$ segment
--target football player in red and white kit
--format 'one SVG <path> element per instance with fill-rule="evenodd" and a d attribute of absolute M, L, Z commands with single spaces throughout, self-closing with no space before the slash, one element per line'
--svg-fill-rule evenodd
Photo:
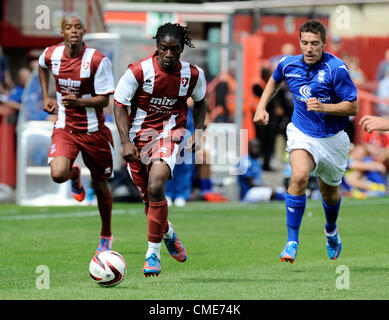
<path fill-rule="evenodd" d="M 93 186 L 96 194 L 102 225 L 97 252 L 111 248 L 112 244 L 111 219 L 112 211 L 112 196 L 107 184 L 107 179 L 112 175 L 113 165 L 112 157 L 113 141 L 109 128 L 104 125 L 105 119 L 102 109 L 109 104 L 109 95 L 114 93 L 114 83 L 112 71 L 112 65 L 109 59 L 95 49 L 86 47 L 82 40 L 86 30 L 81 18 L 75 15 L 69 15 L 63 19 L 61 27 L 61 34 L 64 38 L 64 43 L 46 48 L 39 58 L 39 76 L 42 88 L 43 102 L 43 107 L 46 112 L 57 115 L 52 136 L 52 142 L 48 156 L 52 179 L 57 183 L 62 183 L 70 179 L 72 195 L 80 202 L 85 198 L 85 191 L 81 183 L 79 167 L 73 164 L 80 150 L 85 164 L 90 169 Z M 56 87 L 56 100 L 50 98 L 48 93 L 49 71 L 54 75 Z"/>
<path fill-rule="evenodd" d="M 159 27 L 156 36 L 156 52 L 151 56 L 130 65 L 120 80 L 115 90 L 114 99 L 114 113 L 123 148 L 122 153 L 123 158 L 128 162 L 129 173 L 145 203 L 145 211 L 147 218 L 148 240 L 148 247 L 143 272 L 146 277 L 152 275 L 160 275 L 160 248 L 163 239 L 170 254 L 179 262 L 184 262 L 187 258 L 186 250 L 176 234 L 171 224 L 168 220 L 168 207 L 165 195 L 165 184 L 172 174 L 176 161 L 177 152 L 184 133 L 187 119 L 187 100 L 190 96 L 194 101 L 193 114 L 195 129 L 202 129 L 204 124 L 206 109 L 205 97 L 206 91 L 206 82 L 203 70 L 199 67 L 180 60 L 185 45 L 193 47 L 188 28 L 177 24 L 168 23 Z"/>

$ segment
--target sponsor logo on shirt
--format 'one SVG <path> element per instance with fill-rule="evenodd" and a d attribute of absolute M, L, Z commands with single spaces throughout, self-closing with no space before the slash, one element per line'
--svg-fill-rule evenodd
<path fill-rule="evenodd" d="M 292 73 L 287 73 L 286 72 L 285 77 L 288 77 L 301 78 L 301 75 Z"/>
<path fill-rule="evenodd" d="M 170 99 L 166 97 L 161 98 L 151 97 L 150 102 L 150 107 L 151 107 L 158 110 L 164 111 L 173 109 L 173 108 L 177 101 L 177 99 Z"/>
<path fill-rule="evenodd" d="M 311 95 L 311 88 L 307 85 L 303 85 L 305 86 L 302 86 L 299 90 L 300 95 L 304 97 L 306 99 L 310 97 Z"/>
<path fill-rule="evenodd" d="M 304 102 L 309 98 L 312 96 L 311 89 L 308 85 L 303 85 L 299 90 L 299 92 L 301 96 L 295 96 L 297 100 Z M 317 100 L 320 102 L 330 101 L 332 99 L 329 97 L 317 97 Z"/>
<path fill-rule="evenodd" d="M 65 79 L 63 79 L 59 78 L 58 80 L 59 86 L 60 86 L 62 90 L 69 91 L 74 91 L 78 92 L 79 89 L 81 85 L 81 81 L 79 80 L 73 80 L 69 78 Z"/>
<path fill-rule="evenodd" d="M 149 78 L 145 79 L 145 80 L 143 84 L 143 88 L 146 89 L 151 89 L 153 87 L 153 83 L 151 79 Z"/>

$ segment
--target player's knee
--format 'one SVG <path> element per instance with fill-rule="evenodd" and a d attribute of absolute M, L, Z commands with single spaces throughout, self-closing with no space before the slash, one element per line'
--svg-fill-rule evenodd
<path fill-rule="evenodd" d="M 68 180 L 69 171 L 68 173 L 68 171 L 64 169 L 52 168 L 51 171 L 51 176 L 53 181 L 57 183 L 62 183 Z"/>
<path fill-rule="evenodd" d="M 291 182 L 296 185 L 304 188 L 308 185 L 309 175 L 309 174 L 302 170 L 295 170 L 297 171 L 293 172 Z"/>
<path fill-rule="evenodd" d="M 148 191 L 148 195 L 151 201 L 162 201 L 162 200 L 164 197 L 164 187 L 163 181 L 157 180 L 158 181 L 149 182 L 148 188 L 147 193 Z"/>

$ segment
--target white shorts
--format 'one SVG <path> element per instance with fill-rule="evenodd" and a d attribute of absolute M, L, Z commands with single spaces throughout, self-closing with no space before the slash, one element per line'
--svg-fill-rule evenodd
<path fill-rule="evenodd" d="M 327 184 L 331 186 L 339 186 L 341 182 L 347 167 L 347 163 L 349 154 L 350 142 L 349 138 L 346 132 L 342 130 L 333 136 L 321 138 L 312 137 L 305 134 L 296 128 L 294 124 L 290 122 L 287 127 L 287 145 L 288 159 L 291 151 L 295 149 L 303 149 L 311 154 L 315 162 L 316 166 L 313 171 L 314 175 L 319 177 Z"/>

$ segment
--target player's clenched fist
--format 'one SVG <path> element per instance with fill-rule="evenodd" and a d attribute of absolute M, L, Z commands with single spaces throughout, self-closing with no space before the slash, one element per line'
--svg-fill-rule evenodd
<path fill-rule="evenodd" d="M 57 105 L 56 100 L 48 97 L 43 99 L 43 108 L 47 113 L 52 114 L 56 113 L 57 109 Z"/>
<path fill-rule="evenodd" d="M 122 153 L 122 157 L 128 162 L 132 162 L 139 159 L 139 150 L 130 142 L 128 142 L 123 145 Z"/>
<path fill-rule="evenodd" d="M 324 106 L 323 104 L 319 102 L 317 98 L 308 98 L 306 101 L 307 109 L 308 111 L 323 112 L 324 112 Z"/>
<path fill-rule="evenodd" d="M 265 126 L 266 125 L 269 123 L 269 115 L 267 111 L 260 108 L 258 108 L 254 116 L 254 120 L 253 120 L 256 124 Z"/>

